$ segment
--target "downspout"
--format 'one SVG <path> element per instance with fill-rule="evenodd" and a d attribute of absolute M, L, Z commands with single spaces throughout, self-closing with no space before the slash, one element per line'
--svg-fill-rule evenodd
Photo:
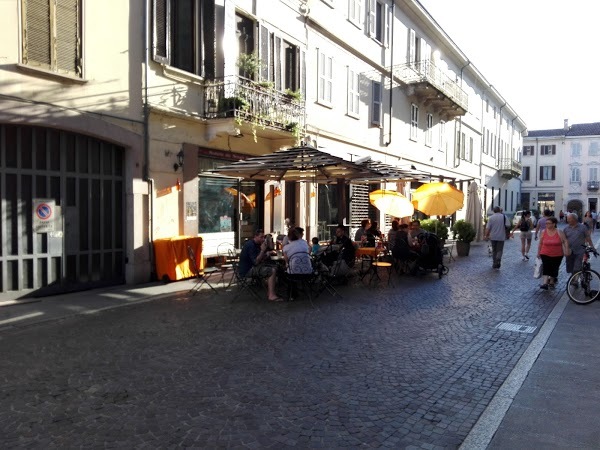
<path fill-rule="evenodd" d="M 503 158 L 501 157 L 501 153 L 504 150 L 500 148 L 501 134 L 502 128 L 501 130 L 501 125 L 497 125 L 502 122 L 502 109 L 508 104 L 505 101 L 504 105 L 501 106 L 499 110 L 499 120 L 497 120 L 496 124 L 498 128 L 497 131 L 498 135 L 497 136 L 498 142 L 498 146 L 499 152 L 498 150 L 498 155 L 499 163 Z"/>
<path fill-rule="evenodd" d="M 149 54 L 150 50 L 149 45 L 150 40 L 149 35 L 150 25 L 148 21 L 149 16 L 150 0 L 144 1 L 143 20 L 144 31 L 143 44 L 143 68 L 144 72 L 143 79 L 143 156 L 144 160 L 143 165 L 143 181 L 148 182 L 148 234 L 149 238 L 148 245 L 149 258 L 151 267 L 152 278 L 155 278 L 154 267 L 154 257 L 152 245 L 153 241 L 153 203 L 154 181 L 149 175 L 149 120 L 148 91 L 148 74 Z"/>
<path fill-rule="evenodd" d="M 392 0 L 392 8 L 391 13 L 392 21 L 390 29 L 390 76 L 389 113 L 389 128 L 388 141 L 384 144 L 387 148 L 391 143 L 392 138 L 393 100 L 393 92 L 394 74 L 393 67 L 394 69 L 393 60 L 394 52 L 393 45 L 394 39 L 395 5 L 395 0 Z"/>
<path fill-rule="evenodd" d="M 457 168 L 460 164 L 460 146 L 455 146 L 455 156 L 453 168 Z M 466 63 L 460 70 L 460 85 L 461 91 L 463 84 L 463 72 L 465 68 L 471 65 L 471 60 L 467 59 Z M 460 140 L 462 135 L 462 115 L 459 118 L 459 124 L 458 133 L 456 134 L 459 138 L 457 144 L 461 144 Z M 458 161 L 458 164 L 455 162 Z M 455 139 L 456 141 L 456 136 Z"/>

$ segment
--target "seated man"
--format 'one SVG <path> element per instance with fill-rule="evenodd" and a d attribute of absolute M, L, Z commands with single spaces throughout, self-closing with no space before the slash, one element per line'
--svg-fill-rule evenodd
<path fill-rule="evenodd" d="M 420 255 L 412 249 L 410 243 L 410 237 L 408 233 L 408 225 L 404 224 L 401 224 L 395 238 L 394 245 L 392 249 L 392 256 L 398 261 L 409 264 L 411 270 L 414 268 L 412 263 L 414 263 Z"/>
<path fill-rule="evenodd" d="M 272 266 L 264 264 L 269 258 L 264 231 L 260 229 L 255 232 L 253 239 L 249 239 L 244 245 L 241 252 L 238 266 L 239 276 L 244 277 L 263 278 L 267 278 L 268 296 L 268 301 L 284 301 L 276 293 L 275 289 L 276 279 L 276 268 Z"/>
<path fill-rule="evenodd" d="M 331 272 L 337 275 L 347 275 L 351 273 L 351 270 L 355 263 L 355 254 L 356 250 L 352 241 L 346 234 L 345 226 L 339 224 L 336 230 L 336 237 L 331 244 L 337 246 L 342 253 L 342 261 L 337 260 L 333 262 Z"/>

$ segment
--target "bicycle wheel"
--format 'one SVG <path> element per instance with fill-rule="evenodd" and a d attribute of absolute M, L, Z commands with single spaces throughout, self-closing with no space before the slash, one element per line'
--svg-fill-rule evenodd
<path fill-rule="evenodd" d="M 588 304 L 596 300 L 600 294 L 600 274 L 593 270 L 584 270 L 572 274 L 567 283 L 567 293 L 569 298 L 574 302 L 578 304 Z"/>

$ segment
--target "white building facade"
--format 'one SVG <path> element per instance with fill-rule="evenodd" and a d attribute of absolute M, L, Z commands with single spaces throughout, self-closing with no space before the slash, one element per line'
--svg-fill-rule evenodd
<path fill-rule="evenodd" d="M 205 258 L 215 254 L 219 242 L 240 243 L 259 227 L 274 233 L 283 232 L 286 217 L 307 230 L 306 237 L 327 238 L 336 222 L 355 225 L 367 215 L 384 225 L 390 218 L 368 205 L 368 190 L 384 187 L 399 189 L 408 195 L 419 184 L 407 180 L 379 185 L 320 185 L 310 182 L 265 182 L 218 176 L 210 171 L 220 165 L 304 143 L 348 160 L 374 160 L 455 184 L 466 193 L 470 181 L 478 182 L 485 211 L 498 204 L 509 214 L 518 209 L 521 138 L 526 129 L 524 121 L 417 1 L 368 0 L 176 0 L 149 0 L 138 2 L 68 0 L 64 2 L 13 0 L 0 2 L 0 14 L 7 19 L 0 32 L 3 63 L 0 73 L 0 177 L 1 211 L 0 296 L 7 297 L 52 293 L 120 283 L 138 284 L 153 279 L 152 240 L 179 235 L 203 236 Z M 44 204 L 51 208 L 55 220 L 42 231 L 36 214 Z M 462 209 L 453 218 L 465 217 Z"/>
<path fill-rule="evenodd" d="M 555 213 L 571 211 L 575 212 L 581 217 L 588 211 L 598 211 L 600 180 L 600 123 L 575 124 L 569 125 L 566 119 L 563 128 L 543 130 L 532 130 L 524 140 L 522 161 L 523 167 L 521 197 L 523 208 L 549 209 Z"/>

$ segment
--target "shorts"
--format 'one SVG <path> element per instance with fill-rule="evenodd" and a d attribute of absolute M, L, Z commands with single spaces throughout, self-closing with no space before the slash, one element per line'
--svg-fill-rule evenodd
<path fill-rule="evenodd" d="M 584 254 L 579 254 L 571 253 L 571 255 L 565 257 L 566 269 L 567 273 L 573 273 L 579 271 L 582 267 L 582 263 Z"/>
<path fill-rule="evenodd" d="M 531 240 L 532 238 L 532 231 L 527 231 L 525 232 L 521 231 L 520 236 L 521 239 L 523 240 L 528 239 L 526 240 Z"/>
<path fill-rule="evenodd" d="M 267 278 L 271 276 L 276 269 L 275 267 L 271 265 L 262 264 L 257 266 L 253 266 L 251 269 L 246 275 L 247 278 Z"/>

